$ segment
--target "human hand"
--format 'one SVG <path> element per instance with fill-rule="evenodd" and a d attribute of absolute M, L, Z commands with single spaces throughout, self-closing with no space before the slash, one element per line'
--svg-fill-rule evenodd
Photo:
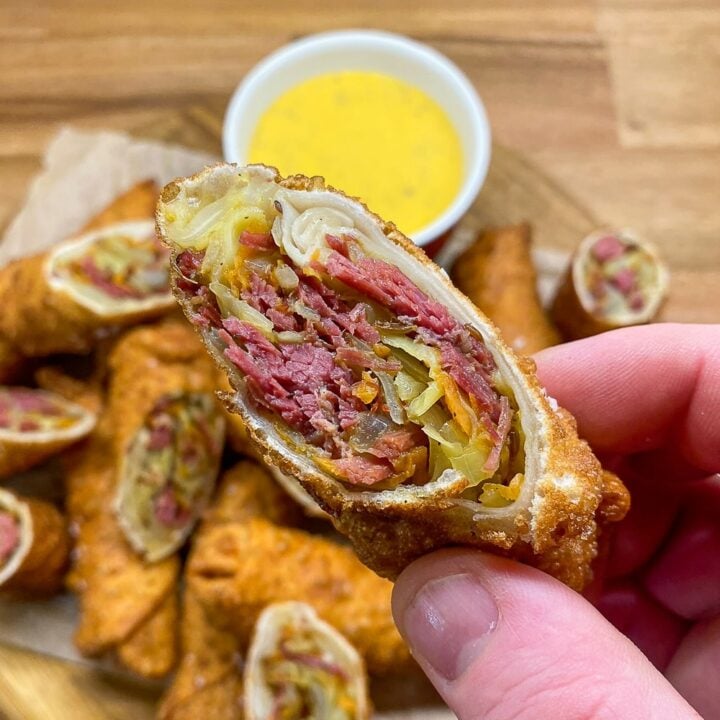
<path fill-rule="evenodd" d="M 589 441 L 607 468 L 617 471 L 632 491 L 632 510 L 612 536 L 610 550 L 589 593 L 599 610 L 545 573 L 512 561 L 464 549 L 444 550 L 419 559 L 399 576 L 392 599 L 395 620 L 421 666 L 459 719 L 514 720 L 597 718 L 669 718 L 680 720 L 699 717 L 691 705 L 707 720 L 720 717 L 720 526 L 720 340 L 720 326 L 656 325 L 623 330 L 551 349 L 537 355 L 538 372 L 550 395 L 576 415 L 580 434 Z M 602 616 L 601 612 L 633 641 L 634 645 Z"/>

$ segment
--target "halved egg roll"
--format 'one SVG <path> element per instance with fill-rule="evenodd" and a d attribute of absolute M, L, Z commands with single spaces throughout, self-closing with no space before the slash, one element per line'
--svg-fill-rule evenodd
<path fill-rule="evenodd" d="M 574 419 L 550 400 L 537 381 L 531 361 L 519 359 L 504 343 L 493 324 L 453 286 L 446 275 L 392 225 L 384 222 L 358 201 L 326 186 L 321 178 L 281 177 L 265 166 L 219 165 L 165 187 L 157 208 L 158 230 L 173 252 L 173 285 L 179 302 L 236 391 L 226 402 L 240 415 L 268 461 L 299 481 L 351 540 L 360 558 L 383 576 L 394 577 L 414 558 L 441 546 L 466 544 L 503 552 L 543 568 L 577 589 L 586 584 L 597 545 L 596 511 L 602 496 L 601 466 L 586 443 L 578 439 Z"/>
<path fill-rule="evenodd" d="M 224 627 L 223 618 L 203 606 L 187 582 L 184 589 L 181 628 L 181 657 L 177 673 L 162 700 L 158 714 L 160 720 L 194 720 L 200 715 L 228 720 L 242 720 L 243 687 L 242 676 L 242 658 L 247 643 Z M 228 523 L 238 523 L 254 517 L 264 517 L 271 521 L 281 523 L 294 522 L 298 517 L 297 509 L 281 489 L 276 486 L 265 468 L 252 461 L 243 460 L 224 473 L 219 483 L 217 492 L 196 533 L 197 537 L 212 527 Z"/>
<path fill-rule="evenodd" d="M 541 304 L 537 289 L 537 275 L 531 259 L 531 229 L 527 222 L 519 225 L 496 228 L 488 228 L 480 232 L 473 244 L 454 262 L 451 274 L 457 288 L 467 296 L 496 326 L 506 343 L 517 352 L 528 355 L 561 342 L 560 335 L 547 316 Z"/>
<path fill-rule="evenodd" d="M 65 449 L 88 435 L 96 423 L 95 413 L 54 393 L 43 390 L 20 387 L 7 387 L 0 387 L 0 477 L 5 477 L 28 469 Z"/>
<path fill-rule="evenodd" d="M 355 648 L 335 629 L 320 619 L 312 607 L 300 602 L 287 602 L 268 606 L 260 616 L 256 625 L 245 668 L 245 720 L 302 720 L 309 717 L 315 720 L 362 720 L 370 715 L 366 674 L 363 662 Z"/>
<path fill-rule="evenodd" d="M 0 333 L 9 344 L 25 356 L 34 357 L 60 353 L 84 353 L 89 351 L 99 339 L 119 327 L 164 314 L 175 306 L 168 286 L 166 251 L 156 238 L 152 220 L 147 216 L 141 220 L 130 220 L 102 225 L 79 236 L 60 243 L 45 253 L 16 260 L 0 270 Z"/>
<path fill-rule="evenodd" d="M 176 636 L 178 624 L 178 610 L 175 598 L 180 570 L 179 558 L 175 555 L 154 563 L 147 563 L 130 548 L 111 511 L 102 510 L 79 525 L 70 584 L 80 600 L 80 615 L 74 638 L 77 648 L 85 655 L 93 657 L 112 652 L 132 671 L 150 677 L 162 677 L 172 669 L 176 659 Z M 144 648 L 143 654 L 136 650 L 138 643 Z M 147 642 L 148 633 L 153 639 L 152 643 Z"/>
<path fill-rule="evenodd" d="M 67 569 L 70 550 L 70 540 L 64 517 L 54 505 L 34 498 L 24 498 L 0 487 L 0 592 L 26 597 L 41 597 L 53 594 L 62 589 L 65 570 Z"/>
<path fill-rule="evenodd" d="M 222 411 L 215 397 L 216 371 L 191 329 L 183 322 L 167 322 L 160 325 L 133 329 L 117 343 L 110 358 L 111 379 L 108 412 L 114 423 L 115 453 L 118 460 L 118 475 L 115 505 L 119 523 L 132 547 L 150 563 L 168 557 L 184 543 L 211 497 L 217 476 L 224 442 L 225 423 Z"/>
<path fill-rule="evenodd" d="M 608 230 L 603 229 L 590 234 L 582 241 L 571 259 L 569 268 L 552 304 L 552 317 L 567 339 L 578 339 L 621 327 L 648 323 L 656 317 L 667 294 L 669 279 L 668 270 L 652 244 L 638 238 L 631 230 Z"/>
<path fill-rule="evenodd" d="M 349 548 L 340 546 L 328 539 L 299 530 L 277 526 L 264 519 L 257 518 L 238 523 L 227 523 L 203 530 L 196 539 L 186 572 L 187 585 L 209 611 L 225 620 L 246 647 L 258 616 L 267 605 L 277 602 L 298 601 L 312 605 L 321 617 L 344 634 L 364 658 L 371 673 L 383 675 L 411 668 L 409 651 L 393 623 L 390 607 L 392 584 L 366 568 Z"/>

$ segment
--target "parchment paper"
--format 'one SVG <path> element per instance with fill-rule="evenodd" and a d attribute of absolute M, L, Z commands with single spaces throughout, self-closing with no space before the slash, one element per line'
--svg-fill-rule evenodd
<path fill-rule="evenodd" d="M 161 186 L 178 176 L 193 174 L 206 165 L 217 162 L 219 158 L 182 148 L 149 141 L 136 140 L 126 135 L 108 132 L 87 132 L 65 127 L 53 140 L 46 151 L 43 169 L 31 185 L 25 204 L 7 228 L 0 246 L 0 266 L 15 258 L 42 251 L 73 234 L 117 196 L 138 182 L 152 178 Z M 75 597 L 63 595 L 46 601 L 14 602 L 0 600 L 0 641 L 38 652 L 124 674 L 109 662 L 89 661 L 78 654 L 72 642 L 77 612 Z M 51 465 L 42 470 L 27 473 L 4 484 L 23 493 L 57 497 L 61 480 L 58 470 Z M 434 706 L 375 714 L 376 720 L 451 720 L 455 717 L 449 710 Z"/>

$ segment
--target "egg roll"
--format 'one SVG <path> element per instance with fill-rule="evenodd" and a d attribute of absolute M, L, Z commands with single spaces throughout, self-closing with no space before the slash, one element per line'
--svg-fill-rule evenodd
<path fill-rule="evenodd" d="M 470 545 L 509 555 L 543 568 L 576 589 L 590 580 L 590 564 L 597 551 L 597 511 L 603 492 L 601 466 L 586 443 L 578 438 L 574 419 L 544 393 L 531 360 L 514 355 L 494 326 L 411 241 L 356 200 L 325 186 L 323 178 L 282 177 L 266 166 L 219 165 L 165 187 L 158 205 L 157 219 L 160 235 L 172 250 L 172 281 L 177 300 L 236 391 L 225 400 L 242 418 L 267 462 L 299 481 L 351 541 L 360 558 L 381 575 L 392 578 L 420 554 L 448 545 Z"/>
<path fill-rule="evenodd" d="M 43 597 L 51 595 L 61 590 L 70 552 L 70 540 L 64 517 L 54 505 L 35 498 L 24 498 L 0 487 L 0 593 L 24 597 Z"/>
<path fill-rule="evenodd" d="M 5 339 L 0 336 L 0 384 L 10 384 L 16 381 L 21 376 L 24 363 L 24 357 Z"/>
<path fill-rule="evenodd" d="M 244 673 L 245 685 L 245 720 L 301 720 L 309 717 L 315 720 L 362 720 L 370 716 L 366 674 L 363 662 L 356 650 L 338 631 L 320 619 L 310 606 L 295 601 L 270 605 L 259 617 L 253 636 Z"/>
<path fill-rule="evenodd" d="M 169 598 L 176 593 L 180 568 L 179 558 L 175 555 L 154 563 L 146 562 L 130 547 L 112 513 L 103 511 L 82 523 L 78 529 L 71 585 L 79 597 L 80 615 L 74 638 L 77 648 L 86 656 L 95 657 L 114 651 L 120 661 L 134 658 L 138 661 L 130 668 L 141 674 L 151 667 L 151 677 L 160 677 L 168 673 L 175 662 L 178 615 L 177 605 Z M 122 650 L 125 644 L 135 645 L 140 642 L 154 656 L 141 658 L 134 650 Z M 137 633 L 150 633 L 155 639 L 154 645 L 147 643 L 144 636 Z"/>
<path fill-rule="evenodd" d="M 246 648 L 240 638 L 223 626 L 223 619 L 207 610 L 198 599 L 191 585 L 186 582 L 184 591 L 181 630 L 181 658 L 176 676 L 163 698 L 158 715 L 161 720 L 195 720 L 199 713 L 209 717 L 230 720 L 242 720 L 243 685 L 242 676 L 242 658 Z M 276 486 L 266 469 L 249 460 L 243 460 L 225 472 L 220 480 L 217 492 L 196 533 L 198 537 L 211 528 L 228 523 L 239 523 L 254 517 L 264 517 L 273 522 L 292 523 L 298 519 L 297 509 L 281 489 Z"/>
<path fill-rule="evenodd" d="M 96 414 L 78 404 L 69 401 L 58 394 L 38 389 L 5 386 L 0 388 L 0 478 L 26 470 L 57 454 L 88 435 L 96 424 Z"/>
<path fill-rule="evenodd" d="M 451 276 L 457 288 L 467 296 L 495 325 L 508 345 L 517 352 L 529 355 L 561 342 L 560 336 L 542 307 L 537 290 L 537 274 L 531 260 L 531 229 L 527 222 L 519 225 L 486 229 L 480 232 L 473 244 L 457 258 L 452 269 Z"/>
<path fill-rule="evenodd" d="M 115 454 L 118 459 L 118 477 L 115 504 L 118 521 L 130 545 L 150 563 L 170 556 L 184 543 L 211 497 L 217 476 L 224 442 L 225 421 L 215 395 L 216 371 L 192 330 L 183 322 L 167 322 L 160 325 L 133 329 L 117 343 L 110 358 L 109 414 L 114 420 Z"/>
<path fill-rule="evenodd" d="M 570 265 L 554 299 L 551 311 L 553 319 L 567 339 L 579 339 L 614 329 L 651 322 L 657 315 L 667 294 L 669 282 L 669 272 L 653 246 L 630 230 L 611 230 L 603 229 L 592 233 L 583 239 L 570 261 Z"/>
<path fill-rule="evenodd" d="M 44 253 L 15 260 L 0 270 L 0 335 L 18 352 L 28 357 L 36 357 L 59 353 L 87 353 L 101 339 L 118 328 L 167 313 L 175 306 L 168 286 L 167 253 L 156 238 L 151 214 L 141 219 L 122 219 L 110 224 L 92 224 L 94 229 L 60 243 Z M 105 216 L 115 215 L 110 208 Z"/>
<path fill-rule="evenodd" d="M 246 646 L 258 616 L 268 604 L 293 600 L 310 604 L 322 618 L 342 633 L 365 659 L 369 672 L 380 675 L 397 672 L 411 667 L 409 652 L 393 623 L 390 607 L 392 584 L 364 567 L 350 548 L 343 547 L 326 538 L 290 528 L 279 527 L 260 517 L 240 523 L 228 523 L 206 529 L 197 538 L 187 569 L 187 585 L 216 617 L 223 618 Z"/>

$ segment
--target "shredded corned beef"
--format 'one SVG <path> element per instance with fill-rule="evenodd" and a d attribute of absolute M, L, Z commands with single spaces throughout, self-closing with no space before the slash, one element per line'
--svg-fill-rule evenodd
<path fill-rule="evenodd" d="M 361 255 L 344 237 L 326 236 L 331 251 L 324 266 L 313 266 L 319 277 L 299 273 L 296 287 L 277 287 L 270 272 L 252 271 L 240 295 L 243 300 L 273 322 L 274 332 L 293 331 L 307 340 L 298 342 L 272 342 L 254 326 L 231 316 L 221 320 L 213 294 L 195 280 L 202 263 L 202 255 L 187 251 L 178 257 L 178 267 L 184 277 L 178 283 L 190 298 L 194 323 L 214 327 L 225 346 L 224 355 L 242 372 L 254 401 L 282 418 L 291 428 L 303 434 L 307 441 L 328 453 L 338 472 L 351 484 L 371 486 L 391 478 L 401 457 L 428 442 L 418 426 L 394 426 L 361 454 L 351 449 L 348 436 L 361 413 L 378 412 L 388 415 L 381 392 L 368 406 L 352 393 L 363 371 L 397 373 L 403 366 L 395 357 L 380 357 L 374 349 L 383 339 L 375 324 L 398 324 L 419 341 L 439 349 L 442 368 L 471 399 L 494 445 L 484 468 L 493 473 L 499 466 L 502 448 L 511 427 L 513 413 L 507 398 L 501 397 L 491 384 L 496 365 L 487 347 L 472 330 L 459 324 L 441 304 L 431 299 L 395 267 L 383 261 Z M 274 245 L 267 268 L 272 268 L 278 252 Z M 319 278 L 330 276 L 332 288 Z M 240 241 L 255 248 L 255 239 Z M 341 284 L 347 287 L 346 294 L 337 288 Z"/>
<path fill-rule="evenodd" d="M 154 505 L 154 511 L 158 522 L 167 527 L 174 528 L 181 528 L 187 525 L 190 520 L 192 514 L 190 510 L 179 505 L 172 487 L 167 487 L 155 498 Z"/>
<path fill-rule="evenodd" d="M 239 238 L 239 243 L 248 247 L 264 250 L 268 250 L 274 248 L 274 242 L 271 233 L 256 233 L 247 231 L 243 231 Z"/>
<path fill-rule="evenodd" d="M 334 250 L 329 256 L 324 268 L 329 275 L 393 311 L 396 315 L 409 317 L 419 324 L 441 334 L 449 332 L 455 328 L 456 324 L 445 307 L 429 298 L 398 269 L 389 263 L 372 258 L 357 258 L 353 261 Z"/>
<path fill-rule="evenodd" d="M 387 479 L 392 473 L 392 467 L 386 463 L 360 455 L 351 455 L 333 461 L 335 466 L 347 479 L 350 484 L 371 486 Z"/>

